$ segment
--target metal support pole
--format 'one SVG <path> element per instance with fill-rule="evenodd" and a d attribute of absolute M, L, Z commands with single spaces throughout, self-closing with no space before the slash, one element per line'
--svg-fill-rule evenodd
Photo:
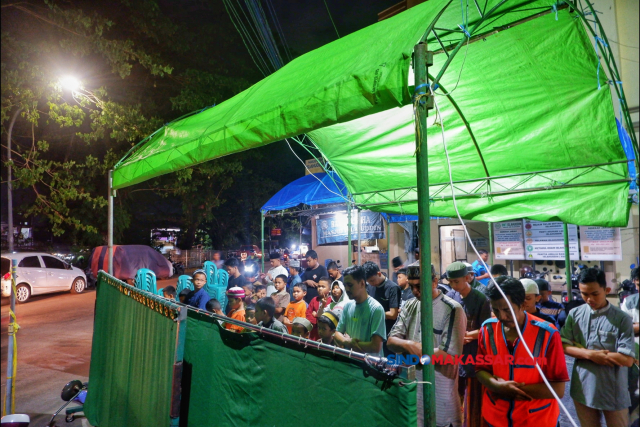
<path fill-rule="evenodd" d="M 348 258 L 346 263 L 345 268 L 352 265 L 352 233 L 351 210 L 351 203 L 347 201 L 347 231 L 348 253 Z"/>
<path fill-rule="evenodd" d="M 391 245 L 391 238 L 392 234 L 391 229 L 391 225 L 392 224 L 387 221 L 386 220 L 387 234 L 387 267 L 389 278 L 393 277 L 392 266 L 391 251 L 390 253 Z"/>
<path fill-rule="evenodd" d="M 264 272 L 264 260 L 265 256 L 264 249 L 264 229 L 265 217 L 264 213 L 261 212 L 261 251 L 262 255 L 261 260 L 261 272 Z"/>
<path fill-rule="evenodd" d="M 7 139 L 7 161 L 9 165 L 7 172 L 7 191 L 8 227 L 8 252 L 11 253 L 14 251 L 14 235 L 13 215 L 12 192 L 12 130 L 18 115 L 22 110 L 20 107 L 13 115 L 8 128 Z"/>
<path fill-rule="evenodd" d="M 510 276 L 513 277 L 514 275 L 514 265 L 513 260 L 510 260 Z"/>
<path fill-rule="evenodd" d="M 8 328 L 8 347 L 7 370 L 7 378 L 5 404 L 5 415 L 14 413 L 15 405 L 14 406 L 15 396 L 13 395 L 14 383 L 14 336 L 16 332 L 11 315 L 10 317 Z M 10 305 L 11 312 L 15 315 L 16 293 L 15 295 L 16 283 L 16 274 L 17 260 L 13 259 L 11 262 L 11 282 Z"/>
<path fill-rule="evenodd" d="M 493 232 L 493 223 L 489 221 L 488 225 L 489 237 L 489 247 L 490 265 L 494 265 L 494 253 Z"/>
<path fill-rule="evenodd" d="M 358 244 L 357 249 L 357 265 L 361 265 L 361 220 L 360 209 L 357 209 L 357 240 Z"/>
<path fill-rule="evenodd" d="M 108 274 L 113 275 L 113 236 L 114 222 L 113 224 L 114 216 L 114 191 L 112 187 L 113 183 L 113 170 L 110 170 L 108 174 Z"/>
<path fill-rule="evenodd" d="M 570 256 L 569 237 L 567 224 L 563 222 L 563 231 L 565 251 L 565 271 L 567 291 L 567 297 L 569 302 L 573 301 L 572 284 L 572 270 Z"/>
<path fill-rule="evenodd" d="M 431 285 L 430 218 L 429 205 L 430 201 L 429 188 L 427 130 L 426 121 L 428 114 L 428 108 L 433 106 L 433 100 L 428 98 L 427 81 L 428 66 L 433 65 L 433 54 L 427 50 L 427 43 L 420 43 L 414 46 L 413 63 L 415 75 L 415 91 L 414 98 L 416 127 L 416 153 L 418 208 L 419 218 L 419 245 L 421 249 L 420 258 L 421 282 L 421 334 L 422 354 L 432 356 L 434 352 Z M 423 365 L 424 391 L 423 395 L 424 413 L 424 425 L 434 427 L 436 419 L 435 388 L 435 374 L 433 364 Z"/>

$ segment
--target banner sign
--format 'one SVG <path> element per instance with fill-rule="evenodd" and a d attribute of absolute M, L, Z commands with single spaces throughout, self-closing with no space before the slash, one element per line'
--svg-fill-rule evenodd
<path fill-rule="evenodd" d="M 347 233 L 348 223 L 346 213 L 339 214 L 320 215 L 316 221 L 317 241 L 318 245 L 331 243 L 348 242 Z M 373 239 L 385 239 L 384 227 L 381 214 L 376 212 L 368 211 L 360 211 L 361 231 L 360 237 L 362 240 Z M 358 237 L 357 226 L 357 213 L 353 211 L 351 220 L 352 226 L 352 241 L 357 241 Z"/>
<path fill-rule="evenodd" d="M 591 226 L 580 226 L 580 234 L 581 260 L 589 261 L 593 260 L 600 261 L 622 261 L 621 236 L 619 228 L 610 228 Z"/>
<path fill-rule="evenodd" d="M 494 259 L 513 260 L 525 260 L 523 238 L 523 222 L 519 220 L 517 221 L 510 221 L 493 223 L 494 243 Z"/>
<path fill-rule="evenodd" d="M 565 250 L 563 228 L 563 223 L 558 221 L 550 222 L 542 222 L 525 219 L 523 221 L 525 245 L 525 255 L 527 260 L 565 260 Z M 572 224 L 568 224 L 570 257 L 574 260 L 579 259 L 579 250 L 577 226 Z"/>

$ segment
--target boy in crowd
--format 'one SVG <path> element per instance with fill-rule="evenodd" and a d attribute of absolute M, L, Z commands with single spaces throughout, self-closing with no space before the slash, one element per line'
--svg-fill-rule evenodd
<path fill-rule="evenodd" d="M 245 291 L 245 297 L 244 299 L 245 307 L 251 304 L 253 304 L 253 300 L 252 298 L 254 289 L 254 285 L 250 283 L 248 283 L 243 286 L 243 290 Z"/>
<path fill-rule="evenodd" d="M 244 291 L 241 287 L 231 287 L 226 293 L 228 300 L 229 311 L 226 317 L 245 322 L 245 310 L 243 301 L 245 296 Z M 225 329 L 236 332 L 241 332 L 245 329 L 241 326 L 225 322 L 223 326 Z"/>
<path fill-rule="evenodd" d="M 289 277 L 287 283 L 287 289 L 290 295 L 290 299 L 293 299 L 293 288 L 296 284 L 302 282 L 301 278 L 299 274 L 300 272 L 300 262 L 297 260 L 289 260 Z"/>
<path fill-rule="evenodd" d="M 318 317 L 317 322 L 317 327 L 318 335 L 319 339 L 317 341 L 325 344 L 334 345 L 334 335 L 339 319 L 335 313 L 331 311 L 324 311 L 321 316 Z"/>
<path fill-rule="evenodd" d="M 508 276 L 508 272 L 507 267 L 501 264 L 493 264 L 495 265 L 491 266 L 490 273 L 493 278 L 496 278 L 502 276 Z M 491 283 L 490 279 L 488 283 Z"/>
<path fill-rule="evenodd" d="M 245 321 L 254 325 L 258 324 L 257 323 L 256 318 L 256 312 L 255 305 L 251 304 L 245 306 Z M 246 302 L 246 298 L 245 296 L 245 300 Z"/>
<path fill-rule="evenodd" d="M 293 321 L 296 317 L 306 317 L 306 312 L 307 306 L 304 300 L 305 296 L 307 293 L 307 288 L 304 282 L 301 282 L 294 286 L 293 294 L 294 300 L 288 303 L 286 308 L 284 317 L 283 321 L 284 325 L 288 328 L 289 333 L 291 334 Z"/>
<path fill-rule="evenodd" d="M 466 331 L 464 337 L 464 345 L 462 353 L 465 359 L 470 355 L 475 357 L 478 350 L 478 336 L 480 328 L 484 321 L 491 317 L 491 311 L 490 304 L 486 296 L 481 290 L 471 288 L 470 282 L 470 276 L 467 266 L 461 262 L 454 262 L 447 267 L 447 277 L 452 290 L 447 296 L 461 304 L 466 316 Z M 476 378 L 475 370 L 472 365 L 460 365 L 459 370 L 459 376 L 458 391 L 460 398 L 464 400 L 464 421 L 465 427 L 479 427 L 482 423 L 481 405 L 482 401 L 482 386 Z"/>
<path fill-rule="evenodd" d="M 325 267 L 318 262 L 318 254 L 313 250 L 309 250 L 305 255 L 308 267 L 301 277 L 301 281 L 307 286 L 307 293 L 304 301 L 308 304 L 312 299 L 318 295 L 317 289 L 318 281 L 321 277 L 329 276 Z"/>
<path fill-rule="evenodd" d="M 398 278 L 399 270 L 404 269 L 402 260 L 399 256 L 392 258 L 392 265 L 394 273 L 393 272 L 392 279 L 393 281 L 399 284 L 398 282 Z"/>
<path fill-rule="evenodd" d="M 443 294 L 437 287 L 438 283 L 437 277 L 432 265 L 431 284 L 433 325 L 434 347 L 433 356 L 456 356 L 461 355 L 465 331 L 466 319 L 461 305 Z M 406 302 L 389 334 L 388 343 L 389 348 L 394 352 L 422 356 L 421 331 L 421 301 L 420 266 L 411 266 L 407 269 L 410 287 L 415 298 Z M 461 417 L 460 400 L 457 395 L 458 369 L 454 364 L 435 365 L 436 411 L 436 426 L 461 427 Z M 418 401 L 418 425 L 424 425 L 422 404 L 423 386 L 419 384 L 417 397 Z M 422 370 L 415 371 L 417 381 L 423 381 Z"/>
<path fill-rule="evenodd" d="M 401 290 L 401 299 L 400 310 L 408 300 L 415 298 L 415 297 L 409 284 L 407 273 L 407 269 L 398 269 L 396 273 L 397 277 L 397 283 Z"/>
<path fill-rule="evenodd" d="M 573 368 L 570 391 L 581 426 L 585 427 L 600 426 L 600 414 L 603 413 L 608 427 L 627 427 L 629 416 L 628 409 L 631 403 L 628 391 L 628 370 L 624 367 L 632 367 L 635 356 L 632 319 L 618 308 L 607 301 L 606 296 L 611 290 L 606 284 L 604 271 L 594 268 L 588 268 L 581 271 L 578 279 L 580 292 L 586 303 L 571 310 L 561 331 L 563 345 L 565 354 L 576 359 Z"/>
<path fill-rule="evenodd" d="M 278 321 L 283 322 L 286 309 L 291 300 L 290 299 L 290 295 L 286 291 L 286 276 L 280 275 L 275 278 L 274 283 L 276 290 L 270 297 L 273 298 L 275 305 L 275 316 Z"/>
<path fill-rule="evenodd" d="M 640 316 L 639 310 L 640 308 L 640 293 L 635 293 L 627 297 L 621 307 L 623 311 L 632 317 L 633 325 L 633 330 L 636 344 L 639 344 Z M 636 288 L 637 291 L 640 291 L 640 268 L 636 267 L 631 272 L 631 279 Z"/>
<path fill-rule="evenodd" d="M 328 274 L 332 281 L 338 280 L 342 281 L 342 275 L 340 271 L 339 270 L 337 263 L 333 261 L 328 264 L 327 269 Z"/>
<path fill-rule="evenodd" d="M 257 325 L 273 330 L 284 333 L 288 333 L 288 329 L 279 321 L 275 317 L 275 301 L 270 297 L 264 297 L 257 301 L 255 305 L 255 320 L 258 322 Z"/>
<path fill-rule="evenodd" d="M 468 263 L 464 263 L 467 267 L 468 275 L 468 279 L 467 279 L 470 285 L 473 289 L 477 289 L 483 292 L 486 290 L 486 286 L 484 286 L 481 282 L 477 280 L 475 276 L 475 272 L 472 265 Z"/>
<path fill-rule="evenodd" d="M 558 326 L 559 315 L 564 311 L 564 306 L 560 303 L 550 300 L 552 294 L 549 282 L 543 279 L 537 279 L 533 281 L 535 281 L 538 287 L 538 290 L 540 294 L 540 298 L 539 302 L 540 308 L 540 313 L 548 316 L 554 319 L 554 323 Z"/>
<path fill-rule="evenodd" d="M 254 304 L 260 299 L 267 297 L 266 291 L 266 287 L 263 285 L 255 285 L 254 288 L 254 293 L 252 297 Z"/>
<path fill-rule="evenodd" d="M 350 299 L 345 305 L 334 336 L 335 345 L 363 353 L 368 353 L 374 356 L 383 357 L 382 344 L 386 337 L 385 318 L 385 312 L 382 306 L 375 299 L 368 295 L 366 287 L 365 270 L 360 266 L 355 265 L 348 268 L 343 272 L 344 284 L 347 294 Z"/>
<path fill-rule="evenodd" d="M 309 320 L 305 318 L 301 317 L 294 317 L 292 324 L 292 335 L 304 338 L 309 339 L 309 334 L 313 327 Z"/>
<path fill-rule="evenodd" d="M 242 288 L 248 282 L 245 277 L 241 273 L 240 268 L 241 262 L 236 258 L 232 257 L 225 260 L 224 265 L 225 269 L 229 275 L 227 290 L 233 287 L 238 287 Z"/>
<path fill-rule="evenodd" d="M 316 341 L 318 338 L 318 332 L 316 326 L 318 317 L 320 317 L 324 309 L 329 307 L 329 304 L 332 302 L 330 292 L 331 281 L 329 277 L 320 277 L 317 288 L 318 296 L 314 297 L 309 304 L 306 311 L 306 318 L 311 322 L 313 329 L 311 330 L 309 339 Z"/>
<path fill-rule="evenodd" d="M 206 311 L 206 303 L 211 299 L 205 288 L 205 286 L 207 279 L 205 272 L 202 270 L 196 270 L 192 276 L 192 281 L 194 286 L 194 290 L 190 292 L 185 301 L 186 304 Z"/>
<path fill-rule="evenodd" d="M 484 287 L 488 286 L 491 276 L 490 272 L 485 268 L 485 264 L 487 264 L 489 258 L 489 254 L 486 250 L 481 249 L 477 251 L 481 258 L 473 262 L 472 267 L 477 281 L 479 281 Z"/>
<path fill-rule="evenodd" d="M 185 304 L 189 295 L 191 292 L 191 290 L 187 289 L 183 289 L 178 296 L 179 302 Z"/>
<path fill-rule="evenodd" d="M 163 297 L 167 299 L 174 300 L 176 299 L 176 288 L 172 286 L 166 286 L 166 287 L 162 289 Z"/>
<path fill-rule="evenodd" d="M 381 272 L 377 264 L 368 260 L 362 266 L 364 270 L 367 283 L 367 293 L 383 306 L 385 313 L 385 326 L 386 330 L 391 330 L 398 316 L 401 298 L 401 290 L 399 286 L 384 276 Z M 384 343 L 383 350 L 385 357 L 391 353 Z"/>
<path fill-rule="evenodd" d="M 210 299 L 206 304 L 206 310 L 213 313 L 222 316 L 225 314 L 222 312 L 222 308 L 220 302 L 216 299 Z"/>
<path fill-rule="evenodd" d="M 525 295 L 524 308 L 526 312 L 538 318 L 548 322 L 553 325 L 558 329 L 559 329 L 554 318 L 543 313 L 542 314 L 536 304 L 540 300 L 541 296 L 540 296 L 537 284 L 533 279 L 524 278 L 519 280 L 523 284 L 525 291 Z"/>
<path fill-rule="evenodd" d="M 482 404 L 482 415 L 488 424 L 495 427 L 510 427 L 515 425 L 526 427 L 556 427 L 559 419 L 559 405 L 534 366 L 536 362 L 530 357 L 518 335 L 516 324 L 521 331 L 524 341 L 535 357 L 545 358 L 546 362 L 538 362 L 551 387 L 560 398 L 564 396 L 565 384 L 569 380 L 560 335 L 555 327 L 546 322 L 535 319 L 524 311 L 525 292 L 522 283 L 518 279 L 506 278 L 497 286 L 491 285 L 488 290 L 491 306 L 496 316 L 485 321 L 480 332 L 478 353 L 475 367 L 478 380 L 486 387 Z M 497 364 L 489 363 L 488 356 L 492 356 L 493 360 L 502 359 L 508 362 Z M 510 363 L 506 357 L 514 358 Z M 479 361 L 481 355 L 484 363 Z M 506 295 L 506 300 L 501 291 Z"/>

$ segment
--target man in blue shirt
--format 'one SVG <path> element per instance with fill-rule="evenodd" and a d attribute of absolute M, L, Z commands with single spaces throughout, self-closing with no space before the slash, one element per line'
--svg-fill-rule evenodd
<path fill-rule="evenodd" d="M 475 278 L 486 287 L 488 286 L 491 275 L 484 265 L 487 263 L 489 257 L 487 251 L 480 249 L 478 252 L 480 256 L 481 260 L 476 260 L 472 265 L 475 274 Z"/>

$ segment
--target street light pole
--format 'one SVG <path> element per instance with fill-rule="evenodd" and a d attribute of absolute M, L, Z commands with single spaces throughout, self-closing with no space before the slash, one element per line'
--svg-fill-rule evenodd
<path fill-rule="evenodd" d="M 10 254 L 14 251 L 14 237 L 13 214 L 12 191 L 12 130 L 18 115 L 22 110 L 22 108 L 18 108 L 13 115 L 8 128 L 7 145 L 7 159 L 8 163 L 7 180 L 7 190 L 8 226 L 8 250 Z"/>

